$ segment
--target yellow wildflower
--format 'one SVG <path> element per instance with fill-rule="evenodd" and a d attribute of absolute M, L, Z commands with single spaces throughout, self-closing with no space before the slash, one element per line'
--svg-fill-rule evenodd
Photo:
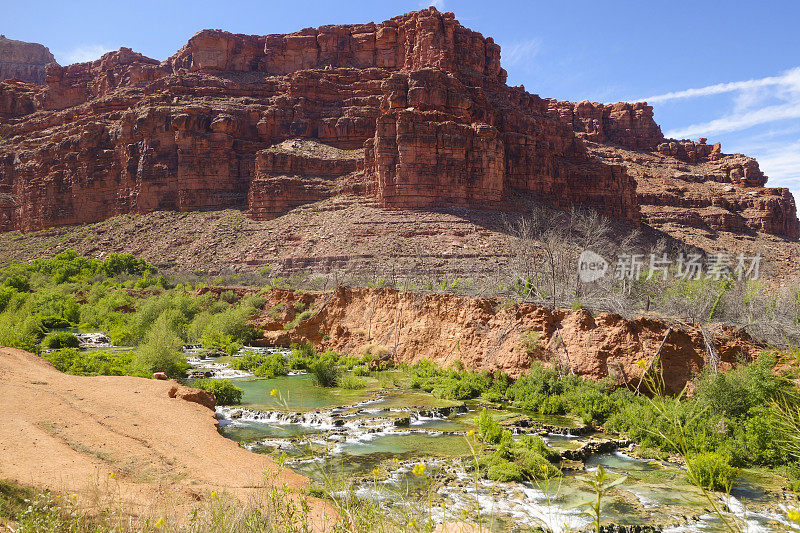
<path fill-rule="evenodd" d="M 787 511 L 787 515 L 789 519 L 795 522 L 797 522 L 800 518 L 800 511 L 797 509 L 790 509 L 788 510 Z"/>
<path fill-rule="evenodd" d="M 162 517 L 155 523 L 155 527 L 161 529 L 159 528 L 163 527 L 165 521 L 163 517 Z"/>
<path fill-rule="evenodd" d="M 641 368 L 645 368 L 646 364 L 647 364 L 645 359 L 641 359 L 636 362 L 636 365 L 640 367 Z"/>
<path fill-rule="evenodd" d="M 377 476 L 379 472 L 379 470 L 376 466 L 372 471 L 373 475 Z"/>
<path fill-rule="evenodd" d="M 270 395 L 274 397 L 277 396 L 278 392 L 277 389 L 274 388 L 270 391 Z"/>
<path fill-rule="evenodd" d="M 212 491 L 210 495 L 211 498 L 216 498 L 217 496 L 217 491 Z"/>
<path fill-rule="evenodd" d="M 110 473 L 109 474 L 109 478 L 113 479 L 115 478 L 115 474 L 116 473 L 112 472 Z"/>
<path fill-rule="evenodd" d="M 422 476 L 425 471 L 426 466 L 422 463 L 415 465 L 412 471 L 415 476 Z"/>
<path fill-rule="evenodd" d="M 474 435 L 474 430 L 471 429 L 467 431 L 467 435 L 471 437 L 472 436 Z"/>

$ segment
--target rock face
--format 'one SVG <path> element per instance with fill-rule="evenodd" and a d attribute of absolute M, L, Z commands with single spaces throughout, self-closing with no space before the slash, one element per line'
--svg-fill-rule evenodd
<path fill-rule="evenodd" d="M 50 63 L 56 63 L 54 58 L 47 47 L 40 44 L 9 39 L 0 34 L 0 80 L 13 79 L 39 84 L 45 83 L 45 67 Z"/>
<path fill-rule="evenodd" d="M 605 158 L 591 149 L 593 144 L 683 161 L 720 161 L 721 153 L 679 142 L 674 149 L 653 120 L 652 108 L 642 103 L 609 105 L 548 100 L 507 85 L 497 43 L 459 24 L 453 15 L 428 8 L 379 23 L 319 27 L 285 35 L 250 36 L 209 29 L 198 33 L 172 57 L 161 63 L 124 48 L 89 63 L 47 67 L 45 86 L 0 81 L 0 206 L 0 231 L 27 230 L 97 221 L 122 213 L 243 207 L 253 218 L 274 218 L 297 206 L 343 193 L 357 194 L 388 208 L 417 208 L 448 206 L 505 207 L 520 193 L 564 208 L 580 204 L 638 225 L 641 213 L 635 173 L 627 171 L 627 158 Z M 744 225 L 792 237 L 793 201 L 781 192 L 766 201 L 739 202 L 741 216 L 762 221 Z M 740 188 L 763 187 L 765 178 L 751 164 L 727 172 Z"/>
<path fill-rule="evenodd" d="M 562 371 L 598 380 L 609 376 L 620 385 L 635 387 L 644 370 L 636 363 L 645 357 L 648 362 L 664 340 L 668 326 L 672 329 L 660 352 L 666 390 L 680 392 L 709 359 L 701 329 L 693 324 L 670 325 L 659 319 L 643 317 L 628 319 L 612 313 L 592 314 L 585 310 L 550 309 L 527 303 L 509 304 L 497 299 L 461 297 L 450 294 L 420 294 L 389 289 L 347 288 L 341 287 L 330 293 L 296 292 L 276 289 L 264 294 L 267 302 L 255 322 L 264 329 L 264 342 L 268 345 L 288 345 L 294 342 L 308 342 L 343 353 L 363 355 L 368 350 L 372 353 L 382 350 L 391 354 L 395 363 L 414 363 L 427 358 L 447 367 L 460 360 L 468 369 L 505 372 L 514 377 L 522 375 L 535 359 L 546 365 L 557 364 Z M 732 326 L 721 326 L 711 335 L 723 370 L 729 369 L 740 360 L 752 360 L 761 349 L 751 337 Z M 294 303 L 299 301 L 320 311 L 287 332 L 283 327 L 295 317 Z M 523 338 L 533 330 L 540 337 L 540 347 L 533 352 L 527 349 Z M 282 303 L 285 315 L 276 315 L 267 311 Z"/>
<path fill-rule="evenodd" d="M 659 144 L 656 151 L 639 152 L 590 142 L 589 151 L 599 159 L 614 162 L 624 159 L 626 171 L 637 180 L 637 197 L 644 220 L 649 224 L 668 231 L 683 228 L 741 233 L 763 232 L 797 240 L 800 230 L 794 198 L 787 188 L 765 188 L 767 179 L 754 159 L 740 154 L 724 155 L 719 144 L 707 145 L 703 138 L 699 142 L 670 140 Z"/>

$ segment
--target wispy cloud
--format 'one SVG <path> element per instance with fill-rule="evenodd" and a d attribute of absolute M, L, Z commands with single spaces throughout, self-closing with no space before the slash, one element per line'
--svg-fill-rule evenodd
<path fill-rule="evenodd" d="M 542 42 L 538 37 L 524 41 L 504 44 L 501 44 L 501 53 L 502 61 L 505 66 L 512 66 L 520 64 L 533 58 L 540 52 Z"/>
<path fill-rule="evenodd" d="M 116 49 L 104 45 L 96 44 L 84 44 L 76 47 L 66 52 L 56 53 L 56 60 L 62 65 L 92 61 L 99 59 L 102 55 Z"/>
<path fill-rule="evenodd" d="M 787 104 L 768 106 L 755 110 L 729 115 L 710 121 L 668 131 L 665 135 L 672 138 L 694 138 L 699 136 L 710 135 L 746 129 L 758 125 L 786 119 L 800 118 L 800 101 Z"/>
<path fill-rule="evenodd" d="M 698 88 L 694 88 L 657 95 L 641 99 L 651 103 L 657 103 L 726 94 L 733 94 L 731 110 L 725 115 L 709 121 L 675 128 L 665 133 L 666 137 L 683 138 L 692 138 L 745 130 L 756 126 L 784 120 L 800 118 L 800 67 L 796 67 L 776 76 L 741 81 L 716 84 Z"/>
<path fill-rule="evenodd" d="M 445 6 L 445 0 L 422 0 L 419 5 L 421 9 L 431 6 L 435 7 L 438 11 L 443 11 Z"/>
<path fill-rule="evenodd" d="M 760 167 L 770 178 L 772 185 L 779 185 L 788 187 L 795 190 L 800 186 L 800 139 L 793 143 L 776 145 L 757 155 Z"/>
<path fill-rule="evenodd" d="M 715 95 L 773 86 L 800 86 L 800 67 L 796 67 L 779 76 L 774 76 L 750 80 L 715 84 L 699 88 L 693 88 L 680 91 L 671 92 L 640 99 L 640 101 L 646 101 L 651 104 L 673 100 Z"/>

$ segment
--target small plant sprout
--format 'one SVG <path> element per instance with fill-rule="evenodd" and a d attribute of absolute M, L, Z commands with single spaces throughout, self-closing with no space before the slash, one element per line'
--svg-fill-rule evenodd
<path fill-rule="evenodd" d="M 587 476 L 576 476 L 577 479 L 583 482 L 591 488 L 595 494 L 595 498 L 591 500 L 579 505 L 579 507 L 589 507 L 582 513 L 592 518 L 596 533 L 600 533 L 601 529 L 601 507 L 603 498 L 607 495 L 609 491 L 625 482 L 628 476 L 623 476 L 612 481 L 601 464 L 595 472 L 593 477 Z"/>

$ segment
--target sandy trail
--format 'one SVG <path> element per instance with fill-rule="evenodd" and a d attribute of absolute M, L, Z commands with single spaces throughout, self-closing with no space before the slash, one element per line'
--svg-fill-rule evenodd
<path fill-rule="evenodd" d="M 282 469 L 269 457 L 249 452 L 217 433 L 215 413 L 207 407 L 179 397 L 190 390 L 173 382 L 114 376 L 80 377 L 60 373 L 46 361 L 26 351 L 0 347 L 0 471 L 0 477 L 64 494 L 77 494 L 78 501 L 86 505 L 108 505 L 100 500 L 110 497 L 140 516 L 161 516 L 170 512 L 177 518 L 209 498 L 212 491 L 235 496 L 244 502 L 263 498 L 270 486 L 287 484 L 294 499 L 297 490 L 307 485 L 308 479 L 287 469 Z M 336 515 L 322 500 L 310 499 L 310 518 L 316 530 L 332 530 L 333 522 L 324 517 Z"/>

